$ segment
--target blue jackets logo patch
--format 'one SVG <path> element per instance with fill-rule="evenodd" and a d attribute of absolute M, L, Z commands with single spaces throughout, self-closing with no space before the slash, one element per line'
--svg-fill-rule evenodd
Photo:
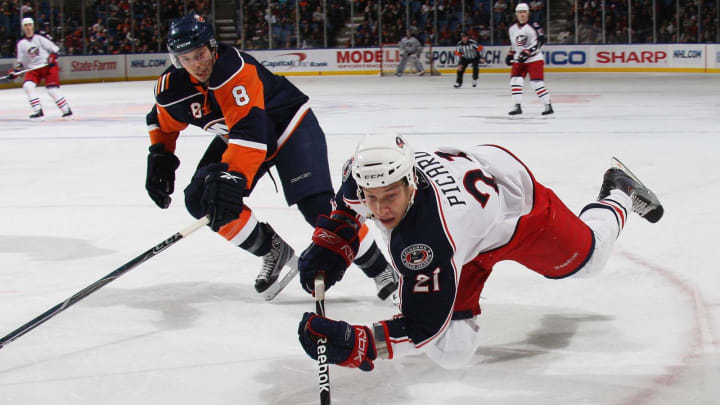
<path fill-rule="evenodd" d="M 404 249 L 401 254 L 401 261 L 405 267 L 411 270 L 420 270 L 428 266 L 431 262 L 433 258 L 433 251 L 428 245 L 422 244 L 414 244 Z"/>

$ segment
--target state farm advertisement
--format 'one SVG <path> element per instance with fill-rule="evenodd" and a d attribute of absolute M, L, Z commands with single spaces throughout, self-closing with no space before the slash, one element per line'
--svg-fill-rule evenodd
<path fill-rule="evenodd" d="M 60 64 L 60 76 L 61 80 L 69 80 L 76 81 L 86 79 L 93 79 L 98 80 L 109 79 L 125 79 L 125 73 L 124 55 L 91 55 L 80 57 L 76 56 L 59 58 Z"/>

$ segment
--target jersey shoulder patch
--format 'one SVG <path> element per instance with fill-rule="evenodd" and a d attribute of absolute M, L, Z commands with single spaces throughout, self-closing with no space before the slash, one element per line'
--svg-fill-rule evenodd
<path fill-rule="evenodd" d="M 165 107 L 169 106 L 197 95 L 202 95 L 198 90 L 193 87 L 190 81 L 189 74 L 183 69 L 178 69 L 170 65 L 156 81 L 154 89 L 155 98 L 158 105 Z"/>
<path fill-rule="evenodd" d="M 221 46 L 218 51 L 220 55 L 214 65 L 212 74 L 209 81 L 208 86 L 211 90 L 215 90 L 221 87 L 242 70 L 245 65 L 244 55 L 237 48 L 230 46 Z"/>

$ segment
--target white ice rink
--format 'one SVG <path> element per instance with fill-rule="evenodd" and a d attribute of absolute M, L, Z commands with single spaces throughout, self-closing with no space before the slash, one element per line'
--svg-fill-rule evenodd
<path fill-rule="evenodd" d="M 339 184 L 341 166 L 363 133 L 395 131 L 405 134 L 415 147 L 493 143 L 508 147 L 576 212 L 595 198 L 610 157 L 616 154 L 662 199 L 666 216 L 654 226 L 633 214 L 604 273 L 591 280 L 549 280 L 509 261 L 497 266 L 483 292 L 481 326 L 485 340 L 468 368 L 455 371 L 440 370 L 422 355 L 377 363 L 373 373 L 335 367 L 330 370 L 334 404 L 449 404 L 558 405 L 719 404 L 720 400 L 720 271 L 717 263 L 720 221 L 720 77 L 713 74 L 549 74 L 546 78 L 557 119 L 538 120 L 542 107 L 526 83 L 524 108 L 526 120 L 507 120 L 511 103 L 507 74 L 481 74 L 479 87 L 452 89 L 453 75 L 426 78 L 334 77 L 291 77 L 308 95 L 327 137 L 333 181 Z M 302 312 L 314 310 L 313 300 L 294 282 L 270 304 L 255 295 L 253 284 L 261 261 L 203 228 L 0 350 L 0 404 L 42 405 L 153 404 L 316 404 L 318 400 L 316 363 L 305 356 L 295 333 Z M 177 153 L 181 160 L 173 203 L 168 210 L 157 209 L 144 190 L 148 140 L 144 118 L 152 103 L 152 81 L 62 86 L 76 120 L 64 121 L 43 88 L 39 89 L 47 120 L 36 124 L 26 120 L 31 111 L 22 89 L 0 90 L 0 337 L 5 335 L 193 222 L 184 207 L 182 192 L 211 136 L 191 128 L 180 136 Z M 393 316 L 393 307 L 376 299 L 374 283 L 354 267 L 327 295 L 328 317 L 366 324 Z M 294 207 L 289 208 L 266 175 L 248 201 L 259 219 L 269 221 L 298 251 L 307 246 L 311 230 Z"/>

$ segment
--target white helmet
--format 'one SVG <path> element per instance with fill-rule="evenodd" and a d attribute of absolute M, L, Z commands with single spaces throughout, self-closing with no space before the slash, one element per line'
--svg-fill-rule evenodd
<path fill-rule="evenodd" d="M 518 3 L 516 7 L 515 12 L 524 11 L 529 12 L 529 7 L 527 3 Z"/>
<path fill-rule="evenodd" d="M 358 145 L 352 161 L 352 174 L 358 186 L 364 188 L 375 188 L 387 186 L 405 178 L 410 185 L 415 185 L 414 162 L 414 151 L 401 135 L 366 135 Z"/>
<path fill-rule="evenodd" d="M 21 25 L 23 26 L 27 24 L 30 24 L 34 26 L 34 21 L 33 19 L 29 17 L 26 17 L 22 19 L 22 21 Z"/>

